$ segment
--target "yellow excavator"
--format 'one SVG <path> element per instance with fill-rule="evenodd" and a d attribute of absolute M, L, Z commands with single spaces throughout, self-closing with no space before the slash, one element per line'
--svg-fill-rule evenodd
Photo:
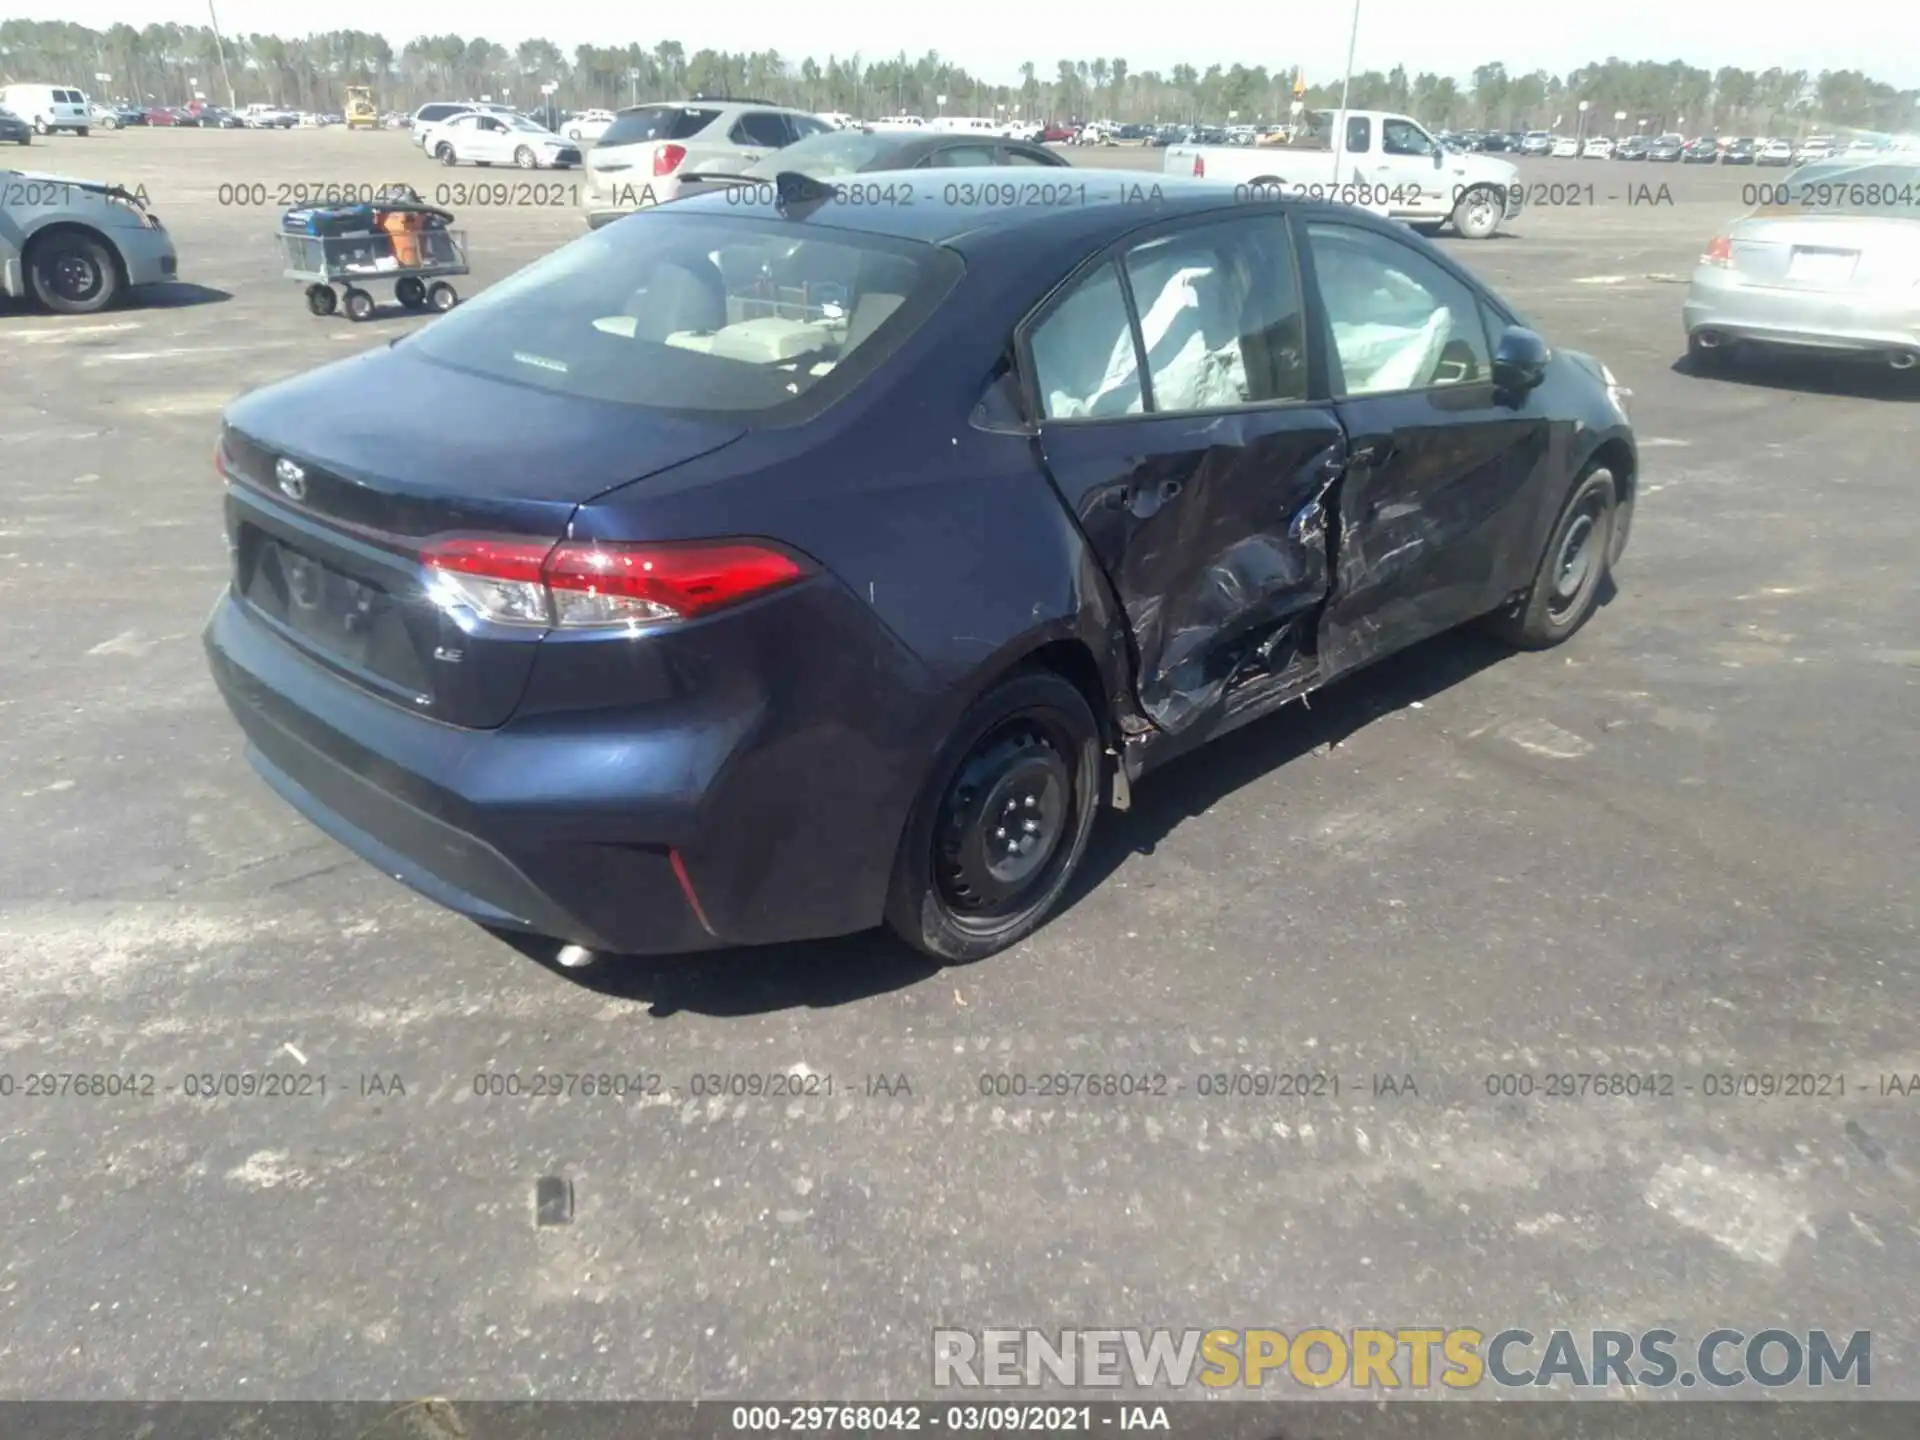
<path fill-rule="evenodd" d="M 379 117 L 374 104 L 371 87 L 354 85 L 346 87 L 344 120 L 348 129 L 379 129 Z"/>

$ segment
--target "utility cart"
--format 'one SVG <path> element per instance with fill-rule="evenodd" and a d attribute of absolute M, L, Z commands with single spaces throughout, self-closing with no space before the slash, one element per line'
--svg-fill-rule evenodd
<path fill-rule="evenodd" d="M 448 311 L 458 303 L 459 295 L 447 278 L 470 274 L 464 232 L 448 228 L 399 229 L 393 215 L 448 216 L 424 207 L 377 204 L 372 207 L 351 207 L 377 210 L 394 231 L 378 228 L 379 221 L 341 233 L 303 233 L 285 226 L 279 234 L 286 278 L 306 282 L 306 300 L 311 314 L 324 317 L 342 309 L 354 321 L 366 320 L 375 312 L 376 302 L 365 286 L 371 283 L 392 283 L 396 302 L 410 310 Z M 354 227 L 356 219 L 335 222 Z M 342 212 L 327 212 L 329 221 Z"/>

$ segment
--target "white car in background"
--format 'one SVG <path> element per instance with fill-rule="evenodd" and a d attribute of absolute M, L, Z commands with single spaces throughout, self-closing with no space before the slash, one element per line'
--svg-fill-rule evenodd
<path fill-rule="evenodd" d="M 854 116 L 841 112 L 823 112 L 818 114 L 818 118 L 824 123 L 841 130 L 855 127 L 860 123 Z"/>
<path fill-rule="evenodd" d="M 1794 152 L 1793 159 L 1798 163 L 1806 163 L 1830 158 L 1835 152 L 1835 143 L 1831 136 L 1814 136 L 1803 141 Z"/>
<path fill-rule="evenodd" d="M 470 163 L 484 166 L 509 164 L 522 169 L 569 168 L 582 162 L 582 148 L 525 116 L 471 111 L 430 127 L 422 143 L 426 153 L 447 167 Z"/>
<path fill-rule="evenodd" d="M 411 123 L 413 143 L 424 146 L 428 132 L 461 114 L 480 112 L 509 116 L 517 113 L 509 106 L 484 102 L 429 102 L 414 112 Z"/>
<path fill-rule="evenodd" d="M 928 122 L 922 117 L 915 115 L 897 115 L 882 118 L 873 122 L 868 128 L 879 130 L 898 130 L 903 129 L 921 131 L 928 128 Z"/>
<path fill-rule="evenodd" d="M 1578 158 L 1581 150 L 1581 142 L 1572 137 L 1554 137 L 1549 155 L 1554 158 Z"/>
<path fill-rule="evenodd" d="M 1773 138 L 1766 141 L 1761 147 L 1756 157 L 1756 164 L 1763 166 L 1790 166 L 1794 160 L 1794 149 L 1790 142 L 1779 138 Z"/>
<path fill-rule="evenodd" d="M 1613 153 L 1614 146 L 1611 138 L 1596 136 L 1586 140 L 1581 151 L 1581 158 L 1610 159 Z"/>
<path fill-rule="evenodd" d="M 565 138 L 578 144 L 597 142 L 615 120 L 614 112 L 602 109 L 590 109 L 570 118 L 563 123 L 561 132 Z"/>

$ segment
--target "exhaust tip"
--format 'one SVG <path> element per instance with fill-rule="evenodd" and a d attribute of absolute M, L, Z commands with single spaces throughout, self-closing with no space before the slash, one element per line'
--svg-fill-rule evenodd
<path fill-rule="evenodd" d="M 598 957 L 596 952 L 578 944 L 567 944 L 560 949 L 556 956 L 557 963 L 562 967 L 572 969 L 584 968 L 594 964 Z"/>
<path fill-rule="evenodd" d="M 1713 349 L 1721 347 L 1725 342 L 1725 337 L 1721 332 L 1711 329 L 1702 329 L 1694 333 L 1692 338 L 1701 347 L 1707 349 Z"/>
<path fill-rule="evenodd" d="M 1904 371 L 1912 369 L 1920 364 L 1920 351 L 1909 350 L 1895 351 L 1889 358 L 1889 366 L 1896 371 Z"/>

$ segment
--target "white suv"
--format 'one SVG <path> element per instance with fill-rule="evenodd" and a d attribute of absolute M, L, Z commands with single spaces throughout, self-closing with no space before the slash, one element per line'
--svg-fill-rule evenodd
<path fill-rule="evenodd" d="M 833 127 L 813 114 L 765 102 L 697 97 L 687 102 L 658 103 L 623 109 L 593 147 L 586 152 L 582 207 L 589 228 L 597 228 L 632 212 L 677 198 L 681 176 L 696 174 L 735 174 L 796 140 L 830 131 Z"/>

